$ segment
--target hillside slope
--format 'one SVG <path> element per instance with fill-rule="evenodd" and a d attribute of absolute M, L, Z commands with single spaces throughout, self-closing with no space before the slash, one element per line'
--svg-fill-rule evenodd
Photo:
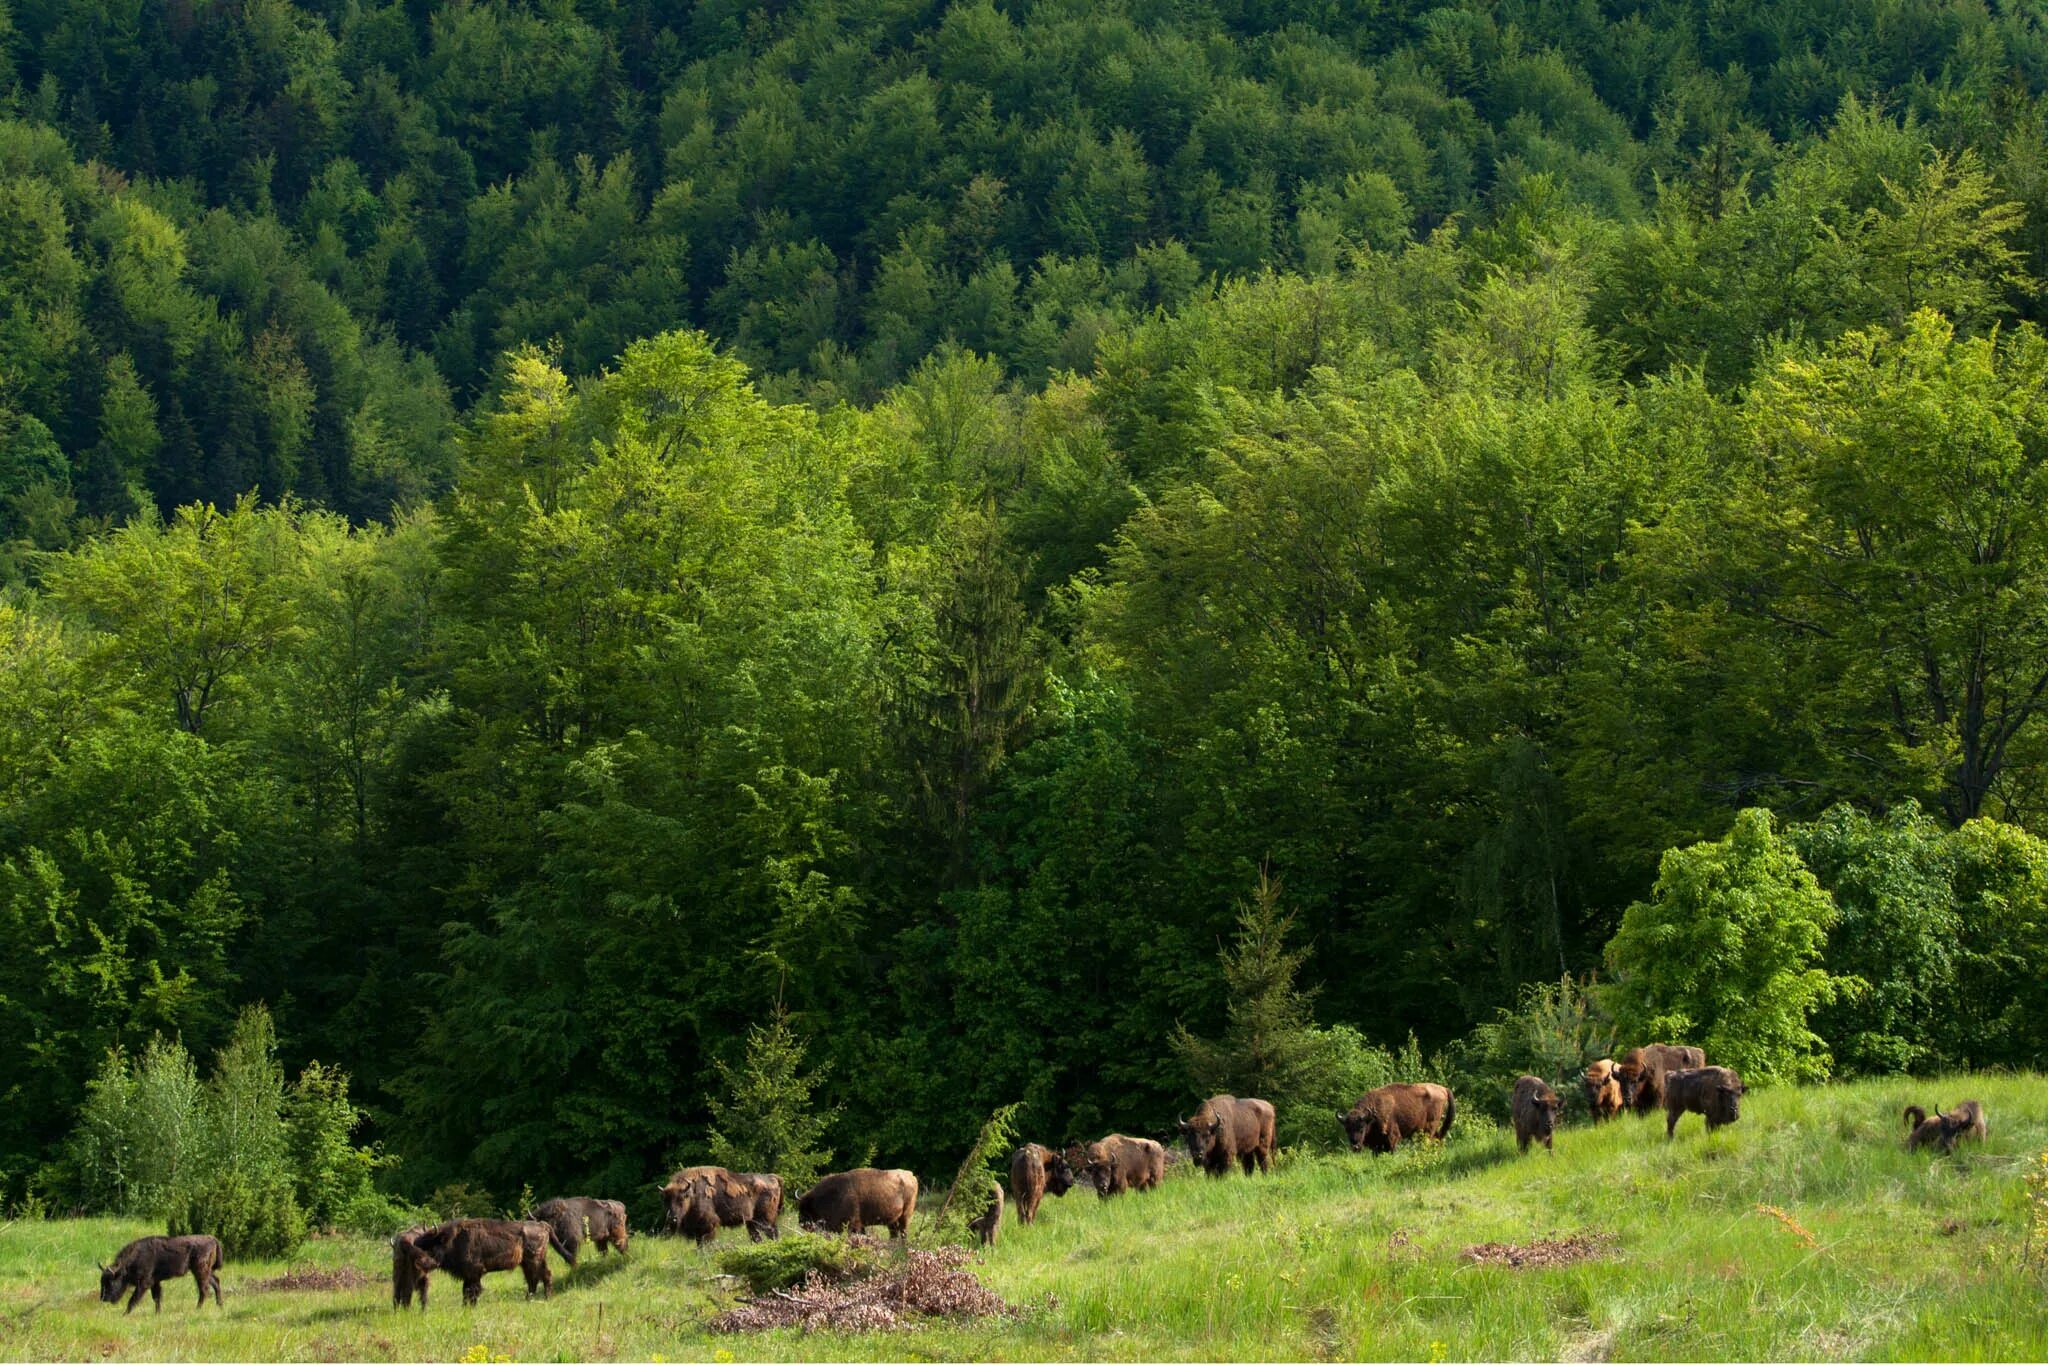
<path fill-rule="evenodd" d="M 1151 1196 L 1049 1200 L 1032 1229 L 1006 1222 L 1000 1245 L 984 1257 L 986 1279 L 1025 1313 L 1009 1323 L 932 1326 L 912 1335 L 709 1337 L 702 1324 L 729 1295 L 711 1258 L 674 1239 L 639 1238 L 630 1260 L 559 1271 L 551 1303 L 523 1304 L 513 1276 L 493 1276 L 477 1311 L 461 1311 L 455 1286 L 443 1280 L 430 1313 L 398 1315 L 389 1308 L 383 1245 L 339 1238 L 314 1244 L 306 1259 L 325 1269 L 357 1268 L 361 1284 L 334 1290 L 255 1289 L 283 1267 L 229 1266 L 227 1311 L 198 1313 L 175 1285 L 162 1315 L 125 1317 L 93 1300 L 93 1264 L 142 1229 L 106 1220 L 13 1224 L 0 1233 L 0 1302 L 10 1357 L 206 1359 L 899 1358 L 1293 1358 L 2038 1359 L 2048 1354 L 2048 1301 L 2019 1257 L 2026 1227 L 2024 1167 L 2048 1142 L 2048 1096 L 2038 1075 L 1921 1082 L 1892 1081 L 1754 1094 L 1739 1126 L 1707 1139 L 1693 1118 L 1669 1146 L 1657 1121 L 1564 1130 L 1554 1156 L 1517 1157 L 1507 1134 L 1468 1123 L 1446 1146 L 1383 1158 L 1300 1158 L 1265 1180 L 1175 1178 Z M 1903 1152 L 1896 1113 L 1908 1101 L 1948 1103 L 1968 1093 L 1989 1106 L 1991 1139 L 1948 1160 Z M 1612 1236 L 1598 1255 L 1573 1265 L 1518 1269 L 1468 1264 L 1466 1246 L 1585 1233 Z"/>

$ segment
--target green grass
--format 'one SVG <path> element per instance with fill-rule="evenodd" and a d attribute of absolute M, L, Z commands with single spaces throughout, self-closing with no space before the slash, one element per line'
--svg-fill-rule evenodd
<path fill-rule="evenodd" d="M 631 1260 L 558 1271 L 551 1302 L 524 1303 L 516 1273 L 489 1276 L 480 1308 L 463 1311 L 455 1283 L 438 1276 L 430 1313 L 391 1310 L 383 1243 L 336 1238 L 310 1244 L 300 1263 L 361 1266 L 376 1282 L 349 1292 L 256 1292 L 248 1286 L 283 1266 L 229 1265 L 225 1313 L 194 1309 L 189 1279 L 169 1288 L 160 1318 L 144 1302 L 131 1318 L 97 1301 L 95 1263 L 147 1227 L 110 1220 L 12 1224 L 0 1233 L 0 1353 L 10 1358 L 286 1359 L 458 1359 L 475 1351 L 516 1360 L 862 1358 L 1275 1358 L 2048 1359 L 2048 1291 L 2018 1259 L 2027 1223 L 2023 1167 L 2048 1145 L 2048 1090 L 2037 1076 L 1756 1091 L 1737 1126 L 1706 1138 L 1695 1116 L 1667 1146 L 1659 1119 L 1562 1130 L 1555 1155 L 1517 1156 L 1509 1136 L 1468 1123 L 1447 1145 L 1386 1156 L 1291 1159 L 1270 1179 L 1175 1177 L 1157 1192 L 1104 1201 L 1080 1191 L 1046 1203 L 1034 1228 L 1009 1220 L 982 1273 L 1026 1314 L 1011 1322 L 942 1325 L 878 1336 L 710 1336 L 702 1325 L 731 1296 L 710 1257 L 675 1239 L 636 1237 Z M 1904 1152 L 1899 1107 L 1968 1096 L 1987 1103 L 1991 1140 L 1948 1159 Z M 1609 1255 L 1574 1265 L 1520 1270 L 1465 1264 L 1465 1245 L 1582 1232 L 1613 1233 Z M 1776 1205 L 1814 1241 L 1765 1211 Z"/>

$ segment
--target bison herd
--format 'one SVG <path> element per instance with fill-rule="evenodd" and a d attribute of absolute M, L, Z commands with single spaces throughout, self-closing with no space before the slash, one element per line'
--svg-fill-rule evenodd
<path fill-rule="evenodd" d="M 529 1296 L 546 1297 L 552 1284 L 550 1249 L 573 1267 L 585 1245 L 626 1255 L 628 1244 L 626 1209 L 616 1200 L 568 1196 L 545 1201 L 526 1219 L 461 1218 L 405 1231 L 392 1239 L 394 1307 L 426 1306 L 429 1278 L 436 1269 L 461 1281 L 465 1305 L 477 1303 L 485 1273 L 519 1269 Z M 1700 1113 L 1708 1131 L 1738 1121 L 1744 1085 L 1733 1069 L 1709 1065 L 1698 1047 L 1651 1044 L 1586 1067 L 1581 1086 L 1595 1124 L 1631 1110 L 1642 1117 L 1662 1107 L 1669 1141 L 1684 1114 Z M 1153 1139 L 1113 1134 L 1059 1150 L 1032 1142 L 1011 1153 L 1008 1198 L 1018 1224 L 1033 1224 L 1045 1194 L 1060 1196 L 1084 1181 L 1102 1198 L 1156 1188 L 1166 1176 L 1167 1148 Z M 701 1165 L 678 1170 L 660 1189 L 669 1229 L 705 1245 L 723 1228 L 744 1228 L 752 1241 L 778 1237 L 785 1193 L 780 1176 Z M 797 1199 L 798 1224 L 808 1231 L 856 1233 L 885 1227 L 892 1239 L 905 1237 L 919 1197 L 919 1181 L 911 1171 L 862 1168 L 823 1176 Z M 1271 1171 L 1276 1152 L 1276 1113 L 1267 1100 L 1216 1094 L 1177 1125 L 1191 1164 L 1214 1176 Z M 1409 1138 L 1446 1138 L 1457 1110 L 1453 1093 L 1440 1083 L 1396 1083 L 1370 1090 L 1338 1118 L 1353 1152 L 1391 1153 Z M 101 1300 L 113 1304 L 127 1291 L 129 1312 L 147 1290 L 160 1312 L 163 1281 L 191 1274 L 203 1307 L 209 1289 L 219 1306 L 222 1245 L 210 1236 L 152 1237 L 131 1241 L 101 1273 Z M 1542 1078 L 1524 1074 L 1512 1087 L 1509 1116 L 1520 1152 L 1537 1141 L 1550 1151 L 1563 1102 Z M 1907 1146 L 1952 1152 L 1961 1140 L 1986 1136 L 1983 1105 L 1966 1100 L 1947 1113 L 1906 1106 Z M 985 1245 L 996 1240 L 1005 1202 L 1003 1188 L 991 1181 L 992 1203 L 968 1225 Z"/>

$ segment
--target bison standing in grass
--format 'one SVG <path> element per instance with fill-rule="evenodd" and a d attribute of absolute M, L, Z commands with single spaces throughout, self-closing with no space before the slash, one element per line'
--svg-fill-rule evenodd
<path fill-rule="evenodd" d="M 221 1242 L 209 1235 L 149 1236 L 128 1243 L 117 1255 L 111 1266 L 101 1265 L 100 1299 L 107 1304 L 118 1301 L 122 1293 L 132 1290 L 124 1312 L 132 1312 L 145 1290 L 151 1295 L 155 1312 L 162 1311 L 162 1282 L 190 1274 L 197 1285 L 199 1306 L 203 1308 L 210 1287 L 217 1308 L 221 1307 L 220 1267 L 225 1263 Z"/>
<path fill-rule="evenodd" d="M 601 1256 L 615 1248 L 622 1256 L 626 1253 L 629 1236 L 625 1208 L 620 1201 L 581 1197 L 566 1197 L 548 1200 L 533 1210 L 533 1218 L 549 1226 L 554 1246 L 573 1269 L 583 1244 L 587 1240 L 597 1245 Z"/>
<path fill-rule="evenodd" d="M 669 1225 L 677 1231 L 696 1240 L 701 1247 L 711 1241 L 721 1227 L 745 1227 L 751 1241 L 778 1238 L 784 1191 L 779 1175 L 734 1172 L 722 1167 L 706 1166 L 677 1170 L 662 1190 Z"/>
<path fill-rule="evenodd" d="M 968 1222 L 969 1229 L 976 1233 L 980 1245 L 993 1246 L 997 1241 L 1004 1204 L 1004 1196 L 1000 1183 L 990 1179 L 989 1184 L 990 1202 L 982 1214 Z"/>
<path fill-rule="evenodd" d="M 434 1269 L 443 1271 L 462 1281 L 464 1305 L 473 1306 L 480 1297 L 484 1274 L 517 1268 L 523 1272 L 528 1297 L 549 1297 L 553 1278 L 546 1258 L 552 1230 L 542 1222 L 495 1219 L 459 1219 L 428 1228 L 411 1230 L 394 1238 L 394 1306 L 405 1307 L 416 1289 L 424 1312 L 428 1282 Z"/>
<path fill-rule="evenodd" d="M 1524 1074 L 1516 1081 L 1511 1100 L 1511 1111 L 1515 1134 L 1521 1153 L 1526 1154 L 1532 1141 L 1540 1141 L 1547 1150 L 1552 1150 L 1554 1128 L 1562 1103 L 1550 1086 L 1538 1077 Z"/>
<path fill-rule="evenodd" d="M 1747 1091 L 1736 1072 L 1724 1067 L 1715 1066 L 1672 1070 L 1662 1076 L 1662 1097 L 1667 1120 L 1667 1141 L 1674 1135 L 1677 1122 L 1686 1113 L 1702 1114 L 1708 1132 L 1739 1120 L 1740 1097 Z"/>
<path fill-rule="evenodd" d="M 1371 1150 L 1381 1154 L 1395 1151 L 1404 1139 L 1420 1134 L 1446 1138 L 1456 1113 L 1455 1100 L 1449 1088 L 1435 1083 L 1398 1083 L 1377 1088 L 1364 1094 L 1349 1112 L 1338 1115 L 1353 1151 Z"/>
<path fill-rule="evenodd" d="M 1616 1065 L 1612 1060 L 1603 1058 L 1592 1063 L 1586 1070 L 1581 1081 L 1593 1121 L 1598 1123 L 1621 1113 L 1625 1107 L 1620 1085 L 1615 1075 Z"/>
<path fill-rule="evenodd" d="M 803 1227 L 830 1232 L 845 1230 L 859 1235 L 869 1226 L 887 1226 L 892 1239 L 904 1238 L 918 1198 L 919 1182 L 909 1170 L 862 1168 L 825 1176 L 798 1200 L 798 1220 Z"/>
<path fill-rule="evenodd" d="M 1945 1114 L 1938 1110 L 1931 1119 L 1919 1105 L 1908 1105 L 1903 1112 L 1908 1129 L 1908 1150 L 1915 1150 L 1928 1145 L 1935 1145 L 1945 1154 L 1953 1152 L 1957 1144 L 1966 1137 L 1983 1138 L 1988 1132 L 1981 1103 L 1968 1099 Z"/>
<path fill-rule="evenodd" d="M 1640 1116 L 1649 1114 L 1661 1105 L 1665 1075 L 1672 1070 L 1703 1068 L 1706 1064 L 1704 1051 L 1698 1047 L 1653 1044 L 1629 1050 L 1614 1070 L 1624 1108 L 1632 1109 Z"/>
<path fill-rule="evenodd" d="M 1274 1106 L 1261 1099 L 1217 1095 L 1205 1100 L 1192 1117 L 1181 1122 L 1178 1128 L 1185 1138 L 1190 1158 L 1212 1176 L 1226 1176 L 1234 1162 L 1249 1176 L 1255 1170 L 1270 1171 L 1272 1157 L 1276 1149 L 1276 1124 Z"/>
<path fill-rule="evenodd" d="M 1079 1177 L 1091 1181 L 1099 1197 L 1109 1197 L 1130 1190 L 1146 1191 L 1154 1188 L 1163 1180 L 1166 1167 L 1166 1151 L 1158 1141 L 1113 1134 L 1099 1141 L 1071 1146 L 1066 1153 L 1066 1161 Z"/>
<path fill-rule="evenodd" d="M 1034 1222 L 1044 1194 L 1063 1196 L 1074 1184 L 1074 1175 L 1063 1155 L 1039 1144 L 1031 1143 L 1016 1148 L 1010 1159 L 1010 1192 L 1016 1211 L 1017 1222 L 1027 1224 Z"/>

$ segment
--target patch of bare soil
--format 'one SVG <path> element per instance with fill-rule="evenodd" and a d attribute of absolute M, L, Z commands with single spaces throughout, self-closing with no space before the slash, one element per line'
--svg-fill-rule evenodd
<path fill-rule="evenodd" d="M 1506 1266 L 1512 1268 L 1535 1268 L 1570 1264 L 1606 1255 L 1617 1239 L 1612 1233 L 1582 1232 L 1559 1238 L 1541 1239 L 1525 1244 L 1491 1242 L 1465 1247 L 1460 1258 L 1473 1264 Z"/>
<path fill-rule="evenodd" d="M 933 1250 L 909 1250 L 900 1262 L 851 1279 L 832 1283 L 811 1272 L 797 1287 L 748 1297 L 710 1322 L 712 1331 L 728 1333 L 796 1327 L 806 1330 L 862 1331 L 912 1327 L 929 1318 L 972 1318 L 1014 1315 L 1018 1310 L 990 1290 L 964 1266 L 971 1258 L 966 1248 L 944 1247 Z"/>
<path fill-rule="evenodd" d="M 305 1266 L 293 1267 L 284 1274 L 254 1282 L 248 1288 L 255 1291 L 337 1291 L 363 1288 L 376 1282 L 376 1277 L 356 1266 L 345 1265 L 331 1268 Z"/>

